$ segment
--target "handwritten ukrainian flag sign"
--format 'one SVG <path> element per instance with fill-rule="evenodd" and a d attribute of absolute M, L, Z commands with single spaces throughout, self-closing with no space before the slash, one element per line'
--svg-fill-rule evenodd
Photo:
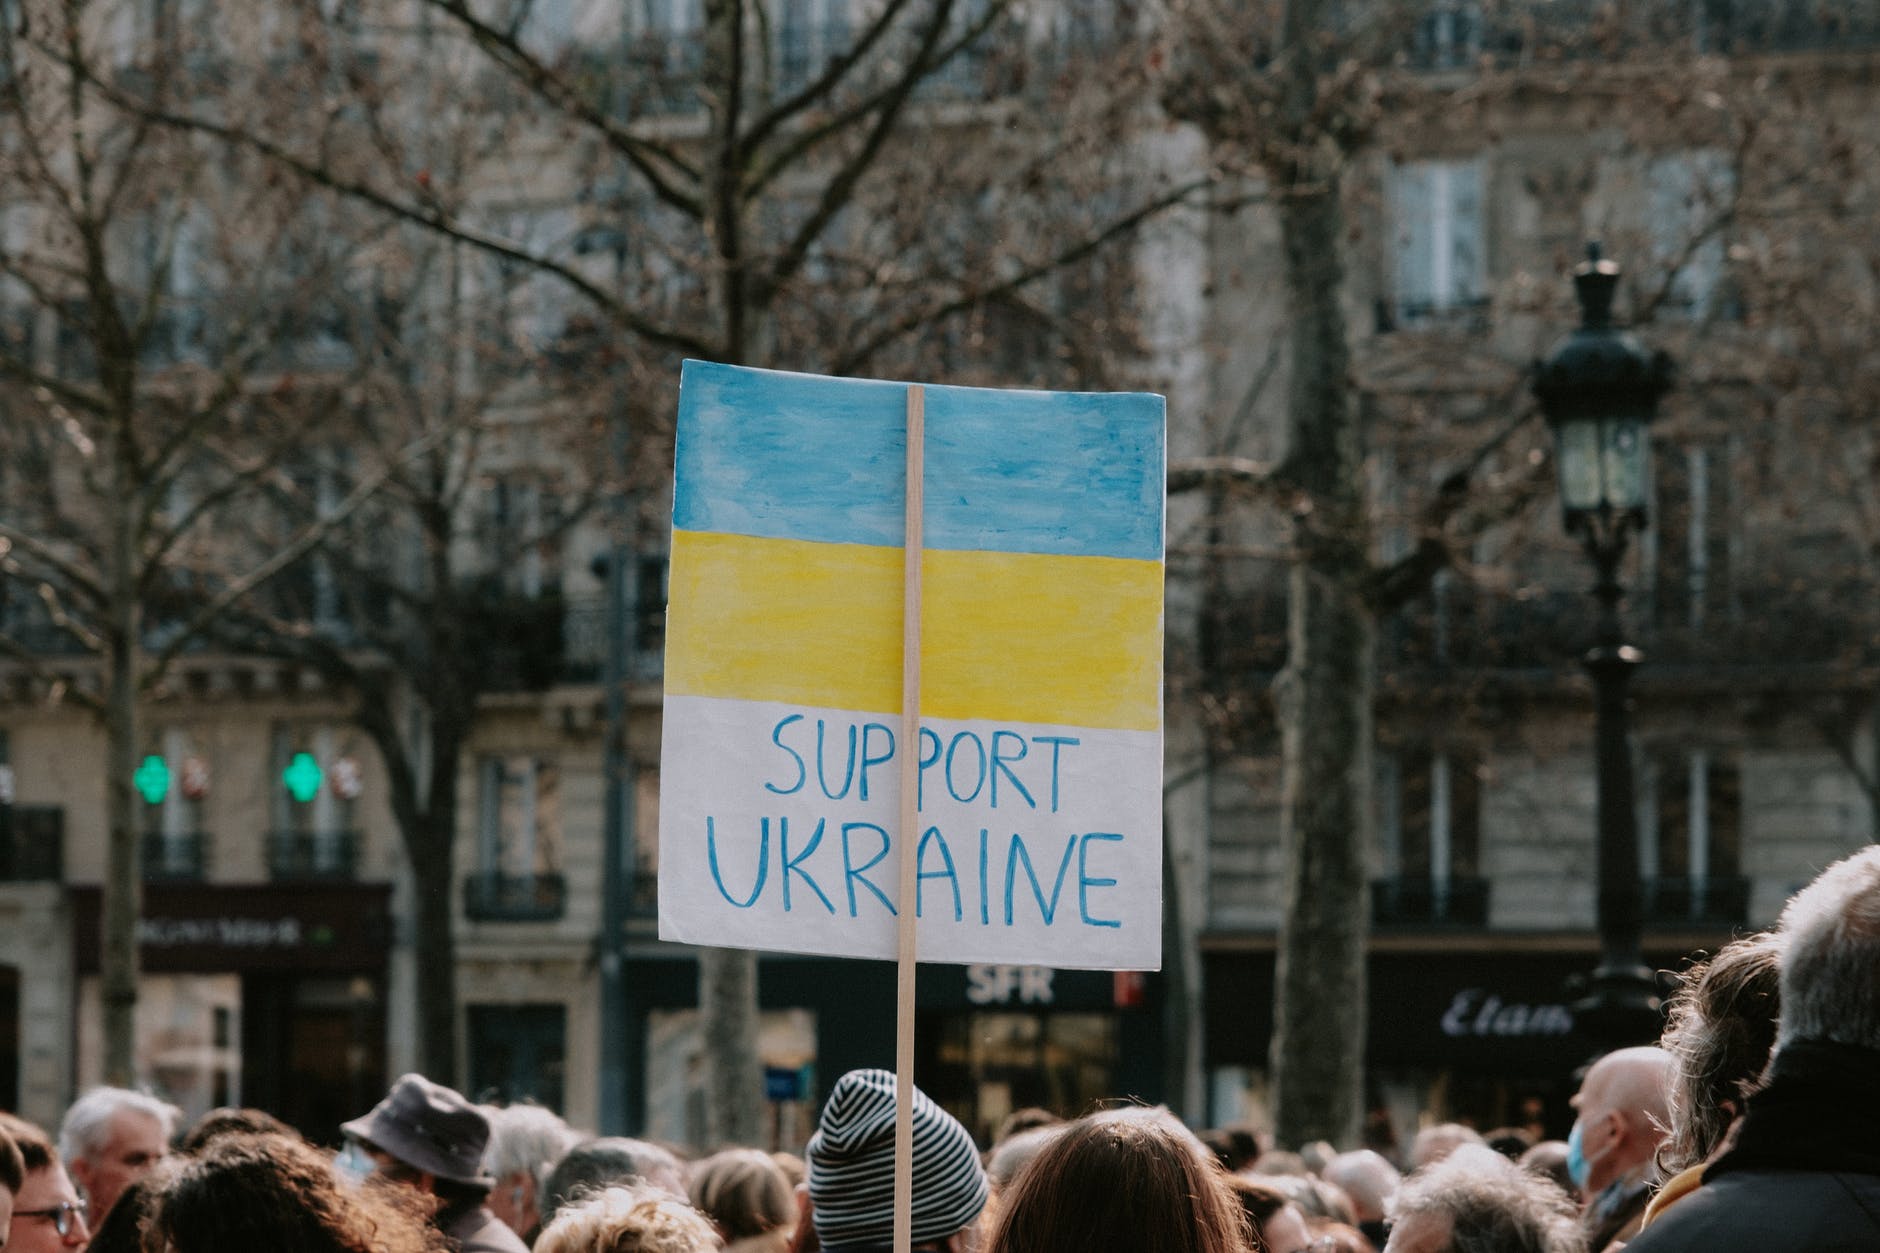
<path fill-rule="evenodd" d="M 921 720 L 918 741 L 917 935 L 921 960 L 1116 969 L 1159 968 L 1161 925 L 1161 704 L 1165 461 L 1163 400 L 1155 395 L 1053 393 L 926 387 Z M 678 412 L 661 775 L 660 934 L 671 941 L 892 959 L 896 943 L 900 737 L 907 386 L 686 362 Z"/>

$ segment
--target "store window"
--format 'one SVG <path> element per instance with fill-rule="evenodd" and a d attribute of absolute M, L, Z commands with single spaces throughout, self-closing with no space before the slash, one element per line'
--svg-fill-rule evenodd
<path fill-rule="evenodd" d="M 241 1043 L 242 979 L 236 974 L 165 975 L 145 974 L 139 978 L 133 1029 L 133 1065 L 136 1084 L 183 1109 L 187 1123 L 214 1108 L 245 1103 Z M 81 1090 L 103 1082 L 103 1019 L 99 977 L 88 976 L 81 980 L 77 1029 L 77 1083 Z"/>
<path fill-rule="evenodd" d="M 527 1100 L 558 1111 L 564 1107 L 566 1052 L 566 1006 L 558 1004 L 476 1005 L 467 1006 L 470 1090 L 477 1100 L 507 1104 Z"/>
<path fill-rule="evenodd" d="M 645 1079 L 647 1138 L 659 1143 L 702 1144 L 707 1134 L 705 1064 L 701 1018 L 697 1009 L 651 1011 L 647 1020 Z M 758 1018 L 758 1053 L 764 1076 L 767 1111 L 764 1145 L 768 1150 L 801 1153 L 814 1129 L 814 1115 L 820 1103 L 817 1073 L 817 1014 L 808 1008 L 763 1011 Z"/>
<path fill-rule="evenodd" d="M 922 1014 L 918 1035 L 922 1053 L 916 1067 L 923 1087 L 935 1101 L 961 1121 L 981 1144 L 990 1144 L 1000 1124 L 1015 1110 L 1036 1106 L 1071 1118 L 1116 1095 L 1117 1025 L 1115 1014 L 1097 1012 L 1004 1010 Z"/>

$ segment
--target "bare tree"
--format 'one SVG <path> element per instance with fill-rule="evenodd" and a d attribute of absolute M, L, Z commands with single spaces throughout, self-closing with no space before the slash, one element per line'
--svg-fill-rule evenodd
<path fill-rule="evenodd" d="M 318 426 L 291 398 L 293 332 L 325 279 L 296 260 L 314 223 L 293 190 L 265 177 L 258 161 L 116 109 L 94 86 L 108 79 L 137 81 L 150 100 L 169 101 L 203 91 L 205 64 L 188 56 L 174 20 L 108 5 L 73 2 L 14 6 L 0 35 L 0 285 L 6 329 L 0 348 L 8 420 L 0 430 L 6 470 L 0 517 L 0 650 L 35 676 L 47 701 L 71 701 L 97 714 L 105 727 L 108 840 L 101 960 L 106 1081 L 133 1083 L 140 855 L 133 775 L 141 748 L 141 712 L 182 652 L 200 643 L 233 604 L 313 549 L 411 450 L 362 466 L 349 493 L 330 501 L 325 521 L 285 533 L 266 550 L 227 543 L 224 531 Z M 256 74 L 216 84 L 224 106 L 263 98 Z M 59 653 L 96 658 L 73 670 Z"/>

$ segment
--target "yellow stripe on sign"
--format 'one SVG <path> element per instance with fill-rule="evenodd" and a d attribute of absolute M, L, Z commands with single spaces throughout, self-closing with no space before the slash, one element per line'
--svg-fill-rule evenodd
<path fill-rule="evenodd" d="M 977 719 L 1138 730 L 1160 727 L 1162 567 L 1155 561 L 937 549 L 924 554 L 923 713 L 936 718 Z M 666 688 L 673 694 L 788 703 L 889 714 L 900 712 L 901 549 L 674 531 L 667 620 Z"/>

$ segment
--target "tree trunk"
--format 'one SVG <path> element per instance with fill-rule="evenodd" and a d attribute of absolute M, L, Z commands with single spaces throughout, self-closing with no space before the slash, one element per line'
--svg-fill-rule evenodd
<path fill-rule="evenodd" d="M 138 976 L 137 921 L 141 914 L 141 872 L 133 775 L 138 765 L 137 716 L 140 612 L 134 582 L 131 506 L 127 502 L 113 509 L 109 579 L 109 623 L 106 634 L 107 853 L 102 909 L 101 989 L 103 1014 L 104 1082 L 127 1088 L 135 1083 L 135 1012 Z"/>
<path fill-rule="evenodd" d="M 1291 575 L 1288 663 L 1278 682 L 1283 748 L 1282 836 L 1285 872 L 1284 912 L 1276 970 L 1275 1030 L 1271 1050 L 1276 1137 L 1294 1147 L 1322 1137 L 1344 1147 L 1355 1143 L 1361 1119 L 1366 1002 L 1365 956 L 1369 905 L 1364 861 L 1372 825 L 1372 708 L 1375 623 L 1362 593 L 1369 568 L 1360 435 L 1349 391 L 1346 328 L 1340 303 L 1342 211 L 1335 168 L 1299 180 L 1280 210 L 1291 310 L 1288 481 L 1301 495 L 1295 523 L 1300 555 Z"/>
<path fill-rule="evenodd" d="M 757 1049 L 757 964 L 755 952 L 740 949 L 704 948 L 699 952 L 701 1031 L 708 1099 L 704 1146 L 755 1145 L 763 1143 L 762 1075 Z"/>

